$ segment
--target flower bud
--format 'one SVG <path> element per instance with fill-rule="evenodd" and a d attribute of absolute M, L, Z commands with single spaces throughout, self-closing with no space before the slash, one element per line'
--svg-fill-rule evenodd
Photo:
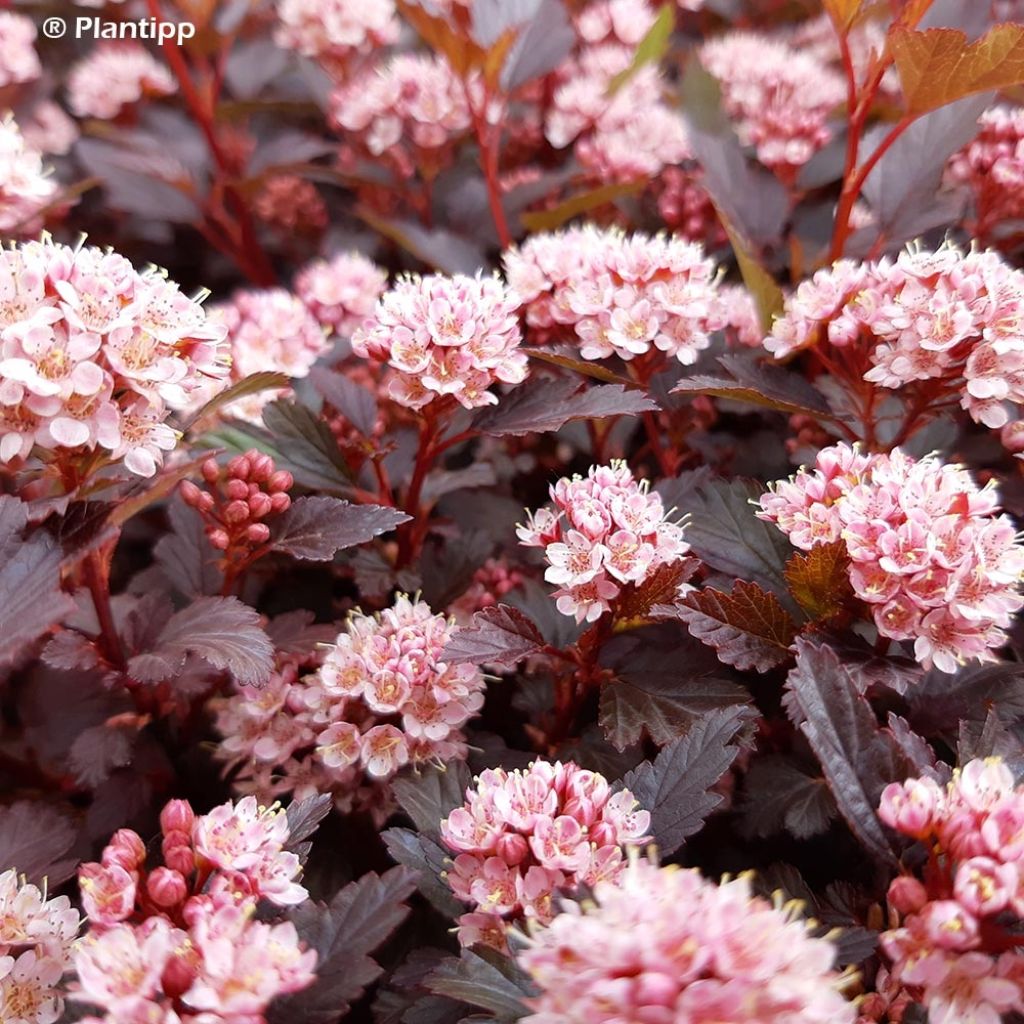
<path fill-rule="evenodd" d="M 511 867 L 521 863 L 529 851 L 528 841 L 523 835 L 516 833 L 506 833 L 499 838 L 495 850 L 496 855 Z"/>
<path fill-rule="evenodd" d="M 271 500 L 271 511 L 275 514 L 280 514 L 287 510 L 291 504 L 291 499 L 289 495 L 283 492 L 277 492 L 272 495 Z"/>
<path fill-rule="evenodd" d="M 196 506 L 201 513 L 208 513 L 214 506 L 214 500 L 212 495 L 202 490 L 200 493 L 198 502 Z"/>
<path fill-rule="evenodd" d="M 149 874 L 146 883 L 147 893 L 158 906 L 166 909 L 174 906 L 181 902 L 188 894 L 188 886 L 182 874 L 175 870 L 165 867 L 158 867 Z"/>
<path fill-rule="evenodd" d="M 228 463 L 228 472 L 231 477 L 242 480 L 248 480 L 251 469 L 251 465 L 249 459 L 244 456 L 237 456 Z"/>
<path fill-rule="evenodd" d="M 221 529 L 217 529 L 212 531 L 208 534 L 208 538 L 212 546 L 219 550 L 226 550 L 230 545 L 230 539 L 227 533 Z"/>
<path fill-rule="evenodd" d="M 102 856 L 102 860 L 105 865 L 117 864 L 132 872 L 145 861 L 146 854 L 145 845 L 137 833 L 129 829 L 119 829 L 111 838 Z"/>
<path fill-rule="evenodd" d="M 916 913 L 927 903 L 928 899 L 927 891 L 921 882 L 909 875 L 904 875 L 896 877 L 889 886 L 888 895 L 888 900 L 891 906 L 898 912 L 902 914 Z"/>
<path fill-rule="evenodd" d="M 267 483 L 267 490 L 271 492 L 280 492 L 290 490 L 294 483 L 293 477 L 291 473 L 283 470 L 278 470 L 271 475 Z"/>
<path fill-rule="evenodd" d="M 262 492 L 258 492 L 248 499 L 248 508 L 251 514 L 255 518 L 261 518 L 267 515 L 272 509 L 272 499 L 266 494 Z"/>
<path fill-rule="evenodd" d="M 249 488 L 245 481 L 233 478 L 229 480 L 225 486 L 225 492 L 230 499 L 239 500 L 245 500 L 249 494 Z"/>
<path fill-rule="evenodd" d="M 226 507 L 224 511 L 224 519 L 231 524 L 238 524 L 245 521 L 249 518 L 249 507 L 247 503 L 243 501 L 231 501 Z"/>
<path fill-rule="evenodd" d="M 188 800 L 173 799 L 166 804 L 160 815 L 160 826 L 165 836 L 173 832 L 180 832 L 185 833 L 186 837 L 190 834 L 195 818 L 194 812 Z"/>
<path fill-rule="evenodd" d="M 209 458 L 202 463 L 201 470 L 203 476 L 207 483 L 214 483 L 219 479 L 220 473 L 220 469 L 215 459 Z"/>
<path fill-rule="evenodd" d="M 261 482 L 267 481 L 274 471 L 274 463 L 271 457 L 263 453 L 258 453 L 252 460 L 252 479 Z"/>
<path fill-rule="evenodd" d="M 270 530 L 264 523 L 253 523 L 248 526 L 246 532 L 246 539 L 252 543 L 257 544 L 262 544 L 267 542 L 270 538 Z"/>
<path fill-rule="evenodd" d="M 199 487 L 191 481 L 185 479 L 179 486 L 179 492 L 184 502 L 188 505 L 195 508 L 198 507 L 203 493 Z"/>

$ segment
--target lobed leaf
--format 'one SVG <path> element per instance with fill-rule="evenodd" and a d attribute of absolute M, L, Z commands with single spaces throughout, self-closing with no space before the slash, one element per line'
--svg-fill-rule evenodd
<path fill-rule="evenodd" d="M 538 994 L 529 978 L 512 959 L 493 950 L 464 949 L 458 958 L 451 957 L 445 960 L 426 977 L 424 984 L 429 991 L 465 1002 L 490 1012 L 496 1022 L 512 1022 L 526 1015 L 529 1011 L 524 1001 Z"/>
<path fill-rule="evenodd" d="M 374 505 L 355 505 L 344 500 L 327 496 L 309 496 L 295 499 L 289 508 L 274 521 L 270 543 L 273 549 L 300 559 L 326 561 L 332 559 L 337 551 L 362 544 L 410 520 L 409 515 L 394 508 Z"/>
<path fill-rule="evenodd" d="M 454 896 L 450 888 L 442 877 L 442 873 L 448 870 L 452 858 L 436 839 L 405 828 L 390 828 L 381 834 L 390 857 L 398 863 L 416 871 L 418 889 L 441 914 L 450 919 L 456 918 L 467 909 Z"/>
<path fill-rule="evenodd" d="M 365 437 L 371 436 L 375 427 L 378 413 L 376 397 L 365 387 L 344 374 L 322 367 L 316 366 L 310 372 L 309 379 L 321 396 L 336 409 Z"/>
<path fill-rule="evenodd" d="M 0 808 L 0 874 L 13 868 L 30 882 L 40 884 L 46 881 L 55 888 L 75 873 L 79 861 L 71 853 L 78 834 L 71 817 L 42 802 L 22 800 Z"/>
<path fill-rule="evenodd" d="M 280 451 L 269 450 L 280 468 L 288 469 L 302 485 L 319 490 L 348 491 L 350 471 L 341 454 L 333 434 L 325 421 L 306 407 L 293 401 L 279 399 L 268 404 L 263 411 L 263 421 Z M 267 450 L 257 442 L 252 442 L 262 450 Z"/>
<path fill-rule="evenodd" d="M 737 580 L 730 594 L 710 588 L 692 593 L 674 609 L 675 614 L 686 623 L 692 635 L 714 648 L 723 662 L 739 669 L 765 672 L 791 658 L 790 649 L 797 631 L 796 625 L 776 596 L 753 583 Z"/>
<path fill-rule="evenodd" d="M 678 561 L 660 564 L 639 586 L 634 585 L 624 588 L 616 602 L 616 622 L 620 626 L 649 617 L 658 606 L 674 603 L 678 598 L 679 588 L 690 580 L 699 567 L 699 561 L 694 558 L 683 558 Z"/>
<path fill-rule="evenodd" d="M 767 838 L 785 830 L 800 840 L 825 832 L 836 813 L 835 803 L 825 778 L 809 774 L 790 758 L 780 755 L 769 755 L 755 760 L 744 778 L 743 798 L 740 809 L 743 814 L 741 829 L 748 837 Z"/>
<path fill-rule="evenodd" d="M 179 674 L 189 654 L 198 656 L 217 669 L 228 670 L 238 682 L 247 685 L 261 685 L 269 679 L 273 666 L 274 648 L 260 625 L 260 618 L 257 612 L 234 597 L 202 597 L 173 615 L 160 632 L 153 650 L 133 656 L 128 663 L 129 675 L 141 682 L 158 682 L 173 678 Z"/>
<path fill-rule="evenodd" d="M 507 604 L 500 604 L 476 612 L 469 625 L 456 630 L 442 652 L 443 660 L 455 665 L 466 663 L 495 665 L 513 669 L 522 659 L 543 649 L 545 642 L 538 628 L 523 612 Z"/>
<path fill-rule="evenodd" d="M 455 760 L 441 766 L 431 765 L 420 769 L 403 772 L 392 781 L 392 790 L 400 806 L 413 821 L 420 833 L 436 838 L 439 833 L 440 822 L 455 808 L 463 804 L 466 790 L 472 781 L 472 775 L 464 761 Z"/>
<path fill-rule="evenodd" d="M 689 836 L 699 831 L 709 814 L 722 803 L 724 797 L 712 789 L 733 764 L 741 748 L 734 739 L 751 717 L 751 710 L 743 705 L 713 710 L 695 722 L 687 734 L 663 749 L 653 763 L 646 760 L 623 779 L 623 786 L 633 793 L 640 805 L 651 812 L 653 836 L 661 855 L 668 856 L 675 852 Z"/>
<path fill-rule="evenodd" d="M 826 620 L 834 618 L 848 607 L 854 596 L 849 577 L 849 559 L 844 541 L 838 540 L 831 543 L 816 546 L 806 553 L 798 552 L 788 562 L 785 571 L 785 576 L 791 592 L 796 601 L 812 620 Z"/>

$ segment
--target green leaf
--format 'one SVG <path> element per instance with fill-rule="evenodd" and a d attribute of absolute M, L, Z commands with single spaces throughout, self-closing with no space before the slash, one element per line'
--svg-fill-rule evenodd
<path fill-rule="evenodd" d="M 605 184 L 574 195 L 545 210 L 523 212 L 519 217 L 524 228 L 530 232 L 553 231 L 580 215 L 610 203 L 622 197 L 640 192 L 646 185 L 645 180 Z"/>
<path fill-rule="evenodd" d="M 202 406 L 191 418 L 184 429 L 188 431 L 194 425 L 213 413 L 223 409 L 238 399 L 258 393 L 265 390 L 287 388 L 290 384 L 290 378 L 284 373 L 273 371 L 262 371 L 250 375 L 222 390 Z"/>
<path fill-rule="evenodd" d="M 731 243 L 744 282 L 754 301 L 762 330 L 767 334 L 770 330 L 774 319 L 784 308 L 785 297 L 781 287 L 762 265 L 754 254 L 753 247 L 743 236 L 741 232 L 719 210 L 719 215 Z"/>
<path fill-rule="evenodd" d="M 609 83 L 607 90 L 607 96 L 613 96 L 646 64 L 659 63 L 668 51 L 669 45 L 675 22 L 672 4 L 664 4 L 658 15 L 648 31 L 640 41 L 629 66 L 614 76 Z"/>

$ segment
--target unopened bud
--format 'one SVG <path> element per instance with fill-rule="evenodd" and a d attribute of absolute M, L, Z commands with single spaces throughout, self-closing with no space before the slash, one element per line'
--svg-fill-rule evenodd
<path fill-rule="evenodd" d="M 256 518 L 261 518 L 269 513 L 272 509 L 272 501 L 269 495 L 262 492 L 257 492 L 248 499 L 248 507 L 252 516 Z"/>
<path fill-rule="evenodd" d="M 227 533 L 222 529 L 215 529 L 208 534 L 208 538 L 212 546 L 218 550 L 226 550 L 230 545 L 230 539 Z"/>
<path fill-rule="evenodd" d="M 270 537 L 270 530 L 264 523 L 253 523 L 248 526 L 246 532 L 246 537 L 248 541 L 257 544 L 262 544 L 267 542 Z"/>
<path fill-rule="evenodd" d="M 207 483 L 213 483 L 217 481 L 220 475 L 220 469 L 215 459 L 209 458 L 203 462 L 201 469 L 202 474 Z"/>
<path fill-rule="evenodd" d="M 188 800 L 174 799 L 166 804 L 160 815 L 160 823 L 161 829 L 165 835 L 175 831 L 184 833 L 188 835 L 191 831 L 195 818 L 194 812 Z"/>
<path fill-rule="evenodd" d="M 102 862 L 106 865 L 114 863 L 120 865 L 129 871 L 133 871 L 144 862 L 146 856 L 145 845 L 137 833 L 129 829 L 119 829 L 111 838 L 102 855 Z"/>
<path fill-rule="evenodd" d="M 228 523 L 235 524 L 241 523 L 249 518 L 249 507 L 247 503 L 243 501 L 233 501 L 228 504 L 224 510 L 224 518 Z"/>
<path fill-rule="evenodd" d="M 178 488 L 182 498 L 186 504 L 197 509 L 201 500 L 203 493 L 201 489 L 195 484 L 188 480 L 183 480 Z"/>
<path fill-rule="evenodd" d="M 294 483 L 293 475 L 289 472 L 284 470 L 276 470 L 270 477 L 267 483 L 267 489 L 271 492 L 278 492 L 290 490 Z"/>
<path fill-rule="evenodd" d="M 277 515 L 287 510 L 291 504 L 291 499 L 289 495 L 283 492 L 279 492 L 271 495 L 271 511 Z"/>
<path fill-rule="evenodd" d="M 230 499 L 237 500 L 245 500 L 249 494 L 249 487 L 245 481 L 233 478 L 228 481 L 225 487 L 225 492 Z"/>
<path fill-rule="evenodd" d="M 188 894 L 188 886 L 182 874 L 175 870 L 165 867 L 158 867 L 149 874 L 146 884 L 147 892 L 156 904 L 163 908 L 173 907 L 185 899 Z"/>

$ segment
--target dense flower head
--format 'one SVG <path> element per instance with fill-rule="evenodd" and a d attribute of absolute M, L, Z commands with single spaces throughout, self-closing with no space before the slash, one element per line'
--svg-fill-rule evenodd
<path fill-rule="evenodd" d="M 527 1024 L 597 1024 L 630 1021 L 675 1024 L 852 1024 L 857 1011 L 841 994 L 842 977 L 833 970 L 837 950 L 829 940 L 810 936 L 806 923 L 789 908 L 777 906 L 753 894 L 748 876 L 716 884 L 703 878 L 696 869 L 661 868 L 637 858 L 619 877 L 596 882 L 593 903 L 570 904 L 545 928 L 532 931 L 530 943 L 517 958 L 541 990 Z"/>
<path fill-rule="evenodd" d="M 446 159 L 445 149 L 451 141 L 468 131 L 471 124 L 470 111 L 462 84 L 442 57 L 411 53 L 396 55 L 385 63 L 369 67 L 338 88 L 331 97 L 331 118 L 338 127 L 356 138 L 368 155 L 377 158 L 386 155 L 404 176 L 412 176 L 418 167 L 424 172 L 437 169 Z"/>
<path fill-rule="evenodd" d="M 0 1019 L 11 1024 L 53 1024 L 62 1016 L 64 1004 L 58 985 L 70 963 L 72 947 L 80 924 L 79 915 L 65 895 L 48 899 L 45 891 L 20 879 L 13 868 L 0 874 Z"/>
<path fill-rule="evenodd" d="M 444 616 L 434 614 L 425 603 L 401 596 L 376 618 L 355 612 L 316 673 L 301 674 L 315 665 L 296 658 L 281 657 L 270 682 L 262 688 L 242 687 L 236 694 L 213 701 L 217 727 L 223 738 L 218 755 L 239 770 L 234 782 L 266 796 L 292 792 L 299 800 L 319 792 L 331 792 L 340 810 L 368 809 L 383 823 L 394 803 L 385 784 L 403 765 L 464 758 L 467 750 L 461 728 L 483 704 L 484 676 L 475 665 L 448 665 L 442 653 L 454 627 Z"/>
<path fill-rule="evenodd" d="M 104 120 L 116 118 L 126 107 L 137 103 L 145 98 L 166 96 L 175 92 L 176 86 L 169 70 L 160 63 L 141 45 L 133 42 L 100 43 L 88 56 L 74 65 L 68 74 L 67 85 L 68 104 L 72 113 L 79 117 L 92 117 Z"/>
<path fill-rule="evenodd" d="M 140 836 L 125 828 L 114 834 L 98 862 L 80 865 L 78 882 L 91 931 L 75 947 L 73 965 L 78 981 L 72 997 L 102 1009 L 104 1024 L 145 1021 L 191 1024 L 263 1024 L 263 1012 L 273 998 L 306 987 L 313 979 L 317 953 L 303 949 L 293 924 L 255 920 L 260 899 L 280 907 L 302 903 L 308 893 L 295 879 L 301 868 L 297 855 L 285 849 L 289 836 L 287 817 L 282 808 L 261 806 L 251 795 L 235 803 L 229 802 L 197 816 L 186 801 L 172 799 L 160 813 L 163 864 L 147 868 L 146 848 Z"/>
<path fill-rule="evenodd" d="M 314 183 L 297 175 L 274 175 L 265 180 L 253 201 L 253 213 L 264 223 L 281 232 L 318 236 L 328 224 L 328 210 Z"/>
<path fill-rule="evenodd" d="M 397 39 L 399 28 L 392 0 L 283 0 L 275 6 L 279 24 L 274 38 L 279 45 L 325 62 L 329 67 L 337 63 L 343 63 L 356 54 L 372 52 L 375 48 L 389 45 Z"/>
<path fill-rule="evenodd" d="M 635 47 L 649 31 L 655 20 L 657 13 L 646 0 L 599 0 L 586 6 L 576 19 L 577 31 L 582 40 L 591 45 L 612 41 Z"/>
<path fill-rule="evenodd" d="M 475 907 L 460 919 L 459 936 L 463 946 L 480 942 L 504 948 L 507 923 L 530 920 L 545 925 L 556 915 L 558 895 L 619 877 L 626 865 L 622 849 L 646 842 L 651 819 L 627 789 L 613 793 L 610 783 L 598 773 L 582 769 L 573 763 L 536 761 L 524 770 L 487 769 L 466 790 L 466 802 L 441 822 L 441 838 L 456 857 L 446 877 L 455 895 Z"/>
<path fill-rule="evenodd" d="M 806 162 L 833 137 L 828 121 L 831 113 L 846 100 L 845 85 L 840 75 L 811 55 L 770 36 L 744 31 L 732 31 L 709 41 L 701 47 L 700 58 L 704 67 L 721 82 L 724 107 L 736 124 L 741 141 L 754 147 L 761 162 L 780 172 L 791 172 Z"/>
<path fill-rule="evenodd" d="M 37 234 L 41 226 L 41 214 L 44 208 L 57 197 L 57 182 L 45 172 L 40 153 L 26 141 L 16 122 L 10 117 L 0 121 L 0 229 L 6 237 L 22 237 Z"/>
<path fill-rule="evenodd" d="M 274 370 L 293 378 L 305 378 L 317 359 L 329 350 L 329 341 L 322 327 L 300 299 L 282 287 L 259 290 L 240 290 L 229 302 L 210 307 L 211 319 L 225 327 L 231 359 L 231 381 L 236 382 L 256 372 Z M 260 423 L 263 406 L 278 396 L 281 392 L 263 391 L 231 404 L 232 416 Z"/>
<path fill-rule="evenodd" d="M 703 171 L 692 161 L 681 165 L 666 167 L 660 176 L 656 187 L 658 211 L 668 230 L 689 240 L 701 242 L 707 246 L 712 247 L 724 244 L 727 237 L 711 198 L 703 183 Z"/>
<path fill-rule="evenodd" d="M 610 94 L 609 88 L 613 78 L 631 66 L 635 47 L 612 41 L 587 48 L 559 71 L 560 85 L 556 88 L 544 127 L 546 138 L 553 147 L 562 148 L 574 143 L 574 154 L 582 166 L 599 181 L 646 180 L 656 175 L 665 167 L 675 165 L 690 155 L 687 133 L 681 116 L 665 102 L 663 83 L 656 67 L 647 64 L 635 72 L 622 87 Z"/>
<path fill-rule="evenodd" d="M 893 260 L 862 263 L 842 259 L 803 282 L 787 300 L 782 316 L 776 320 L 764 346 L 779 358 L 826 339 L 830 345 L 864 351 L 870 364 L 863 379 L 888 389 L 902 389 L 918 385 L 932 387 L 932 400 L 959 393 L 961 405 L 975 421 L 996 429 L 1008 422 L 1010 404 L 1024 401 L 1024 273 L 1010 267 L 993 251 L 964 252 L 947 245 L 937 251 L 907 250 Z"/>
<path fill-rule="evenodd" d="M 356 252 L 338 254 L 327 259 L 316 259 L 302 268 L 296 277 L 294 285 L 296 293 L 320 324 L 338 335 L 348 336 L 372 314 L 378 300 L 387 287 L 387 273 L 368 258 Z"/>
<path fill-rule="evenodd" d="M 998 513 L 998 499 L 993 488 L 979 489 L 965 469 L 944 464 L 934 457 L 915 460 L 897 448 L 890 454 L 863 454 L 843 443 L 819 451 L 814 469 L 778 483 L 761 500 L 760 517 L 776 524 L 797 548 L 805 550 L 841 540 L 848 554 L 850 582 L 857 597 L 868 604 L 880 635 L 898 640 L 913 640 L 916 659 L 924 665 L 952 673 L 965 659 L 993 660 L 993 649 L 1001 646 L 1013 616 L 1024 604 L 1020 591 L 1024 552 L 1011 519 Z"/>
<path fill-rule="evenodd" d="M 974 139 L 951 157 L 946 172 L 946 179 L 949 184 L 963 187 L 969 192 L 973 208 L 974 232 L 998 243 L 998 228 L 1001 223 L 1024 220 L 1024 108 L 999 106 L 984 112 L 979 119 L 980 130 Z"/>
<path fill-rule="evenodd" d="M 34 46 L 37 35 L 35 24 L 29 17 L 6 10 L 0 12 L 0 87 L 32 81 L 40 76 L 42 68 Z"/>
<path fill-rule="evenodd" d="M 890 885 L 888 903 L 901 922 L 882 935 L 881 946 L 892 964 L 892 977 L 928 1009 L 930 1020 L 940 1022 L 976 1021 L 980 1024 L 998 1024 L 1009 1011 L 1024 1012 L 1024 960 L 1011 937 L 1019 932 L 1024 912 L 1024 788 L 1016 785 L 1011 771 L 999 758 L 970 760 L 945 787 L 927 776 L 889 785 L 882 793 L 878 816 L 890 827 L 926 845 L 930 859 L 919 875 L 900 874 Z"/>
<path fill-rule="evenodd" d="M 164 422 L 171 408 L 182 408 L 210 382 L 224 377 L 223 329 L 208 321 L 199 301 L 186 297 L 156 268 L 138 274 L 124 257 L 92 247 L 73 248 L 48 242 L 31 242 L 0 252 L 0 463 L 28 456 L 34 446 L 62 454 L 105 449 L 109 460 L 122 460 L 131 472 L 149 477 L 176 442 L 175 432 Z"/>
<path fill-rule="evenodd" d="M 625 462 L 614 462 L 607 466 L 592 466 L 586 476 L 563 477 L 550 488 L 554 508 L 545 507 L 531 514 L 527 525 L 516 528 L 522 545 L 543 548 L 548 564 L 544 578 L 560 588 L 553 593 L 559 612 L 591 623 L 612 608 L 612 603 L 626 585 L 640 586 L 660 565 L 677 561 L 690 549 L 683 537 L 683 526 L 668 519 L 659 494 L 648 492 L 646 481 L 636 482 Z"/>
<path fill-rule="evenodd" d="M 379 299 L 374 312 L 352 336 L 352 348 L 357 355 L 386 362 L 392 371 L 387 386 L 390 397 L 400 404 L 417 410 L 449 395 L 467 409 L 497 403 L 497 398 L 489 389 L 494 383 L 520 384 L 527 375 L 527 356 L 519 350 L 521 335 L 517 315 L 519 300 L 498 277 L 429 275 L 425 277 L 411 275 L 401 279 Z"/>
<path fill-rule="evenodd" d="M 710 333 L 724 326 L 717 288 L 717 272 L 700 245 L 672 236 L 627 235 L 617 230 L 602 230 L 589 226 L 562 232 L 538 234 L 505 253 L 504 264 L 509 283 L 526 307 L 526 324 L 538 328 L 571 330 L 583 358 L 598 359 L 616 355 L 628 361 L 658 351 L 690 365 L 710 343 Z"/>
<path fill-rule="evenodd" d="M 27 146 L 41 154 L 64 155 L 68 153 L 79 136 L 77 125 L 56 102 L 44 99 L 35 103 L 20 120 L 21 132 Z"/>
<path fill-rule="evenodd" d="M 468 587 L 449 607 L 452 615 L 460 625 L 466 625 L 476 612 L 500 603 L 503 597 L 515 589 L 523 582 L 524 576 L 519 570 L 510 566 L 504 558 L 490 558 L 475 571 Z"/>

